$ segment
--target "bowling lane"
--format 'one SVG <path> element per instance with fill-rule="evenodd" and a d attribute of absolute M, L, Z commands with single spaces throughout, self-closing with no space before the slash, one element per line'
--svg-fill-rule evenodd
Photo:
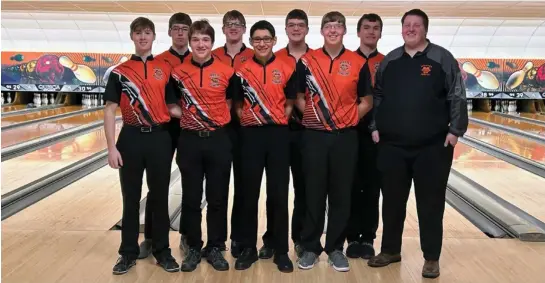
<path fill-rule="evenodd" d="M 531 123 L 516 119 L 509 118 L 498 115 L 492 113 L 478 112 L 473 112 L 469 114 L 471 117 L 502 125 L 510 127 L 515 128 L 536 134 L 540 135 L 545 136 L 545 127 L 541 126 Z"/>
<path fill-rule="evenodd" d="M 122 217 L 122 203 L 119 179 L 119 172 L 106 165 L 100 169 L 86 176 L 44 199 L 23 210 L 2 222 L 2 230 L 37 230 L 60 231 L 106 231 L 113 227 Z M 141 199 L 145 197 L 148 190 L 144 173 Z M 173 161 L 172 172 L 177 168 Z"/>
<path fill-rule="evenodd" d="M 542 121 L 544 121 L 545 123 L 545 115 L 529 113 L 520 113 L 520 116 L 526 118 Z"/>
<path fill-rule="evenodd" d="M 89 112 L 69 117 L 46 121 L 9 130 L 1 132 L 2 144 L 2 148 L 33 139 L 65 130 L 75 127 L 94 122 L 103 120 L 104 116 L 103 110 L 98 110 L 100 111 Z M 119 107 L 117 110 L 117 115 L 121 115 Z"/>
<path fill-rule="evenodd" d="M 479 125 L 471 122 L 465 135 L 493 145 L 507 151 L 514 153 L 531 160 L 545 164 L 545 145 L 526 138 L 511 134 L 488 127 Z"/>
<path fill-rule="evenodd" d="M 61 141 L 48 147 L 41 148 L 35 151 L 9 160 L 2 163 L 2 186 L 1 191 L 2 195 L 34 181 L 74 163 L 79 161 L 107 148 L 106 138 L 103 127 L 92 132 Z M 116 136 L 118 135 L 123 123 L 119 121 L 116 126 Z"/>
<path fill-rule="evenodd" d="M 18 123 L 52 116 L 80 110 L 84 108 L 80 105 L 75 105 L 71 106 L 68 106 L 51 109 L 47 109 L 39 111 L 23 114 L 13 116 L 4 118 L 2 117 L 1 126 L 5 126 Z"/>
<path fill-rule="evenodd" d="M 495 194 L 537 218 L 538 219 L 545 222 L 545 208 L 543 205 L 545 198 L 545 179 L 517 167 L 506 162 L 470 147 L 463 144 L 458 144 L 455 149 L 453 167 L 456 170 L 470 178 Z"/>
<path fill-rule="evenodd" d="M 18 105 L 3 106 L 1 111 L 5 113 L 13 111 L 21 110 L 26 108 L 26 105 L 22 104 L 20 104 Z"/>

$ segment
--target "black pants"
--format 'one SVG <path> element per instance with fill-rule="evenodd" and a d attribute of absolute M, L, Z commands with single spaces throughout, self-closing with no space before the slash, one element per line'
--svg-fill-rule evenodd
<path fill-rule="evenodd" d="M 383 235 L 381 252 L 391 254 L 401 253 L 402 236 L 406 214 L 406 206 L 412 182 L 414 179 L 416 201 L 422 251 L 426 260 L 438 260 L 441 254 L 443 230 L 443 217 L 445 206 L 446 187 L 453 158 L 453 146 L 444 147 L 443 142 L 427 146 L 412 149 L 392 146 L 385 144 L 379 145 L 377 166 L 382 173 L 383 179 L 382 191 L 383 195 Z"/>
<path fill-rule="evenodd" d="M 258 203 L 263 173 L 266 169 L 267 183 L 267 200 L 274 213 L 267 218 L 267 223 L 273 222 L 273 238 L 269 244 L 280 254 L 288 252 L 289 224 L 288 199 L 289 187 L 289 128 L 285 126 L 278 126 L 251 127 L 242 127 L 241 131 L 242 145 L 242 170 L 244 174 L 243 186 L 244 190 L 244 197 L 242 201 L 244 221 L 243 231 L 243 246 L 249 248 L 256 247 L 258 227 Z"/>
<path fill-rule="evenodd" d="M 153 217 L 152 216 L 152 206 L 154 202 L 150 201 L 152 194 L 148 191 L 146 200 L 145 213 L 145 227 L 144 231 L 145 239 L 152 239 L 152 232 L 153 228 L 152 221 Z M 172 155 L 171 161 L 174 156 L 177 146 L 180 130 L 180 120 L 176 118 L 172 118 L 168 125 L 168 130 L 171 137 Z M 182 231 L 182 225 L 179 230 Z"/>
<path fill-rule="evenodd" d="M 301 127 L 296 129 L 290 129 L 290 150 L 290 165 L 294 190 L 294 205 L 292 214 L 291 229 L 291 238 L 294 243 L 297 243 L 301 241 L 301 232 L 306 211 L 306 204 L 304 184 L 304 178 L 302 166 L 301 141 L 303 130 Z M 275 222 L 267 220 L 267 229 L 262 238 L 264 245 L 271 246 L 273 243 L 274 233 L 273 235 L 274 228 L 273 223 Z M 266 206 L 266 211 L 267 219 L 273 219 L 274 210 L 273 212 L 271 201 L 267 197 Z"/>
<path fill-rule="evenodd" d="M 207 247 L 224 247 L 224 237 L 227 233 L 227 210 L 230 172 L 232 159 L 231 154 L 231 142 L 226 129 L 222 128 L 213 132 L 209 135 L 193 131 L 181 130 L 176 160 L 181 173 L 182 185 L 182 206 L 180 227 L 184 227 L 189 247 L 196 249 L 201 249 L 203 245 L 201 226 L 202 219 L 201 206 L 204 178 L 206 178 L 205 194 L 207 201 L 207 212 L 206 219 L 208 239 Z"/>
<path fill-rule="evenodd" d="M 361 242 L 373 243 L 375 238 L 379 223 L 379 206 L 381 182 L 380 172 L 377 168 L 376 164 L 377 160 L 377 146 L 373 141 L 369 132 L 358 130 L 359 142 L 358 157 L 356 173 L 354 175 L 354 184 L 351 199 L 351 213 L 349 223 L 347 227 L 347 240 L 349 243 L 354 241 Z"/>
<path fill-rule="evenodd" d="M 169 188 L 172 152 L 169 145 L 171 141 L 169 133 L 166 129 L 154 128 L 152 132 L 141 132 L 140 128 L 124 126 L 119 135 L 117 146 L 122 158 L 123 165 L 119 170 L 123 199 L 122 238 L 119 254 L 136 258 L 139 253 L 138 237 L 139 233 L 139 209 L 144 169 L 146 172 L 148 188 L 152 198 L 147 202 L 150 203 L 153 226 L 151 234 L 153 253 L 156 258 L 170 253 L 168 232 L 170 228 L 168 212 L 168 192 Z"/>
<path fill-rule="evenodd" d="M 350 214 L 350 201 L 358 149 L 358 137 L 355 129 L 346 129 L 339 132 L 332 133 L 310 130 L 306 130 L 303 134 L 302 146 L 303 168 L 305 179 L 306 204 L 307 208 L 302 233 L 302 244 L 305 250 L 319 254 L 323 251 L 329 253 L 335 250 L 342 250 L 346 238 L 345 234 Z M 320 240 L 324 227 L 326 198 L 329 205 L 327 234 L 325 249 L 321 245 Z"/>
<path fill-rule="evenodd" d="M 241 166 L 241 127 L 236 120 L 230 123 L 229 128 L 229 133 L 232 145 L 232 159 L 234 182 L 234 193 L 231 217 L 231 230 L 230 239 L 234 241 L 241 242 L 243 237 L 242 235 L 244 222 L 243 224 L 242 206 L 241 202 L 244 197 L 243 193 L 243 176 Z M 227 240 L 227 234 L 225 234 L 224 239 Z"/>

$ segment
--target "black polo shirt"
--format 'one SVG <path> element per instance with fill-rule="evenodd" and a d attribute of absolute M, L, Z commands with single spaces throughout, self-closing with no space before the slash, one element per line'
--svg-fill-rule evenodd
<path fill-rule="evenodd" d="M 428 46 L 421 52 L 417 52 L 412 58 L 405 50 L 404 45 L 390 52 L 381 63 L 376 75 L 374 98 L 374 120 L 370 126 L 371 131 L 377 129 L 380 134 L 381 142 L 402 146 L 420 146 L 438 142 L 443 142 L 448 132 L 460 137 L 466 132 L 468 125 L 468 119 L 465 88 L 458 62 L 449 51 L 442 47 L 428 41 Z"/>

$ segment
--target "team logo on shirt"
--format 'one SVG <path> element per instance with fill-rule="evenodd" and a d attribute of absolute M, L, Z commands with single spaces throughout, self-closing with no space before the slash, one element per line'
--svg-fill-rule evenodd
<path fill-rule="evenodd" d="M 156 80 L 162 80 L 164 79 L 164 75 L 163 71 L 159 68 L 154 68 L 154 72 L 153 75 Z"/>
<path fill-rule="evenodd" d="M 240 62 L 243 63 L 247 61 L 247 57 L 245 56 L 241 56 L 240 58 Z"/>
<path fill-rule="evenodd" d="M 351 65 L 349 61 L 345 60 L 342 60 L 339 65 L 338 74 L 342 75 L 343 76 L 348 76 L 350 73 L 350 69 Z"/>
<path fill-rule="evenodd" d="M 275 68 L 272 72 L 272 83 L 275 84 L 281 84 L 282 82 L 282 76 L 280 71 L 276 69 Z"/>
<path fill-rule="evenodd" d="M 212 87 L 218 87 L 220 86 L 220 82 L 219 75 L 216 73 L 211 73 L 209 76 L 209 81 L 211 82 L 208 84 Z"/>
<path fill-rule="evenodd" d="M 429 76 L 431 72 L 432 66 L 430 65 L 421 65 L 421 76 Z"/>

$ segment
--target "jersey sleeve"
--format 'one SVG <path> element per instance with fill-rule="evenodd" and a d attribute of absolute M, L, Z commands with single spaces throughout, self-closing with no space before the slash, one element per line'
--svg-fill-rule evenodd
<path fill-rule="evenodd" d="M 366 62 L 361 69 L 360 69 L 358 82 L 357 87 L 357 92 L 359 97 L 362 97 L 373 94 L 372 87 L 372 81 L 370 71 L 368 64 L 368 62 Z"/>
<path fill-rule="evenodd" d="M 104 101 L 109 101 L 118 104 L 120 103 L 122 88 L 120 80 L 120 75 L 116 73 L 112 72 L 111 72 L 108 79 L 104 94 Z"/>
<path fill-rule="evenodd" d="M 293 71 L 290 76 L 288 80 L 284 89 L 284 93 L 287 99 L 296 99 L 297 97 L 298 88 L 297 83 L 298 82 L 297 73 L 296 71 Z"/>
<path fill-rule="evenodd" d="M 296 65 L 296 89 L 297 93 L 305 93 L 306 91 L 307 86 L 306 81 L 306 71 L 307 67 L 303 64 L 301 60 L 299 60 Z"/>
<path fill-rule="evenodd" d="M 166 85 L 165 90 L 165 100 L 166 104 L 177 104 L 181 96 L 176 85 L 175 80 L 172 76 L 169 76 L 169 79 Z"/>
<path fill-rule="evenodd" d="M 226 99 L 232 99 L 236 100 L 240 99 L 242 87 L 240 80 L 237 75 L 233 72 L 230 78 L 229 77 L 229 82 L 228 86 L 226 90 Z"/>

